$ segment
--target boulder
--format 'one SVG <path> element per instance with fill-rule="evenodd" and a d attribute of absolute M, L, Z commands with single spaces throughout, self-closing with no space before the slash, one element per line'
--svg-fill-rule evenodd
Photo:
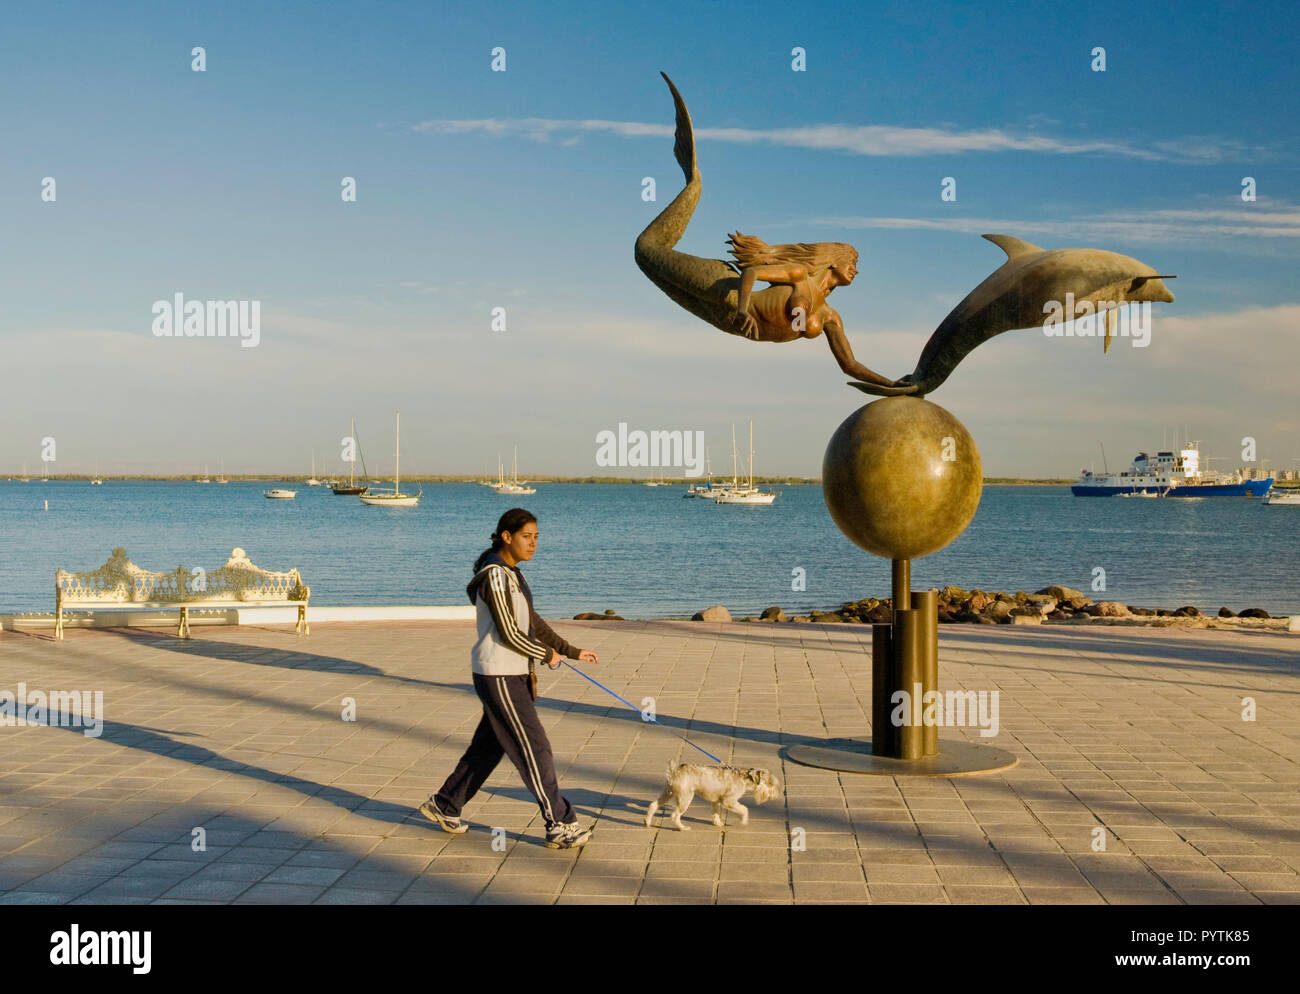
<path fill-rule="evenodd" d="M 1200 617 L 1200 612 L 1196 607 L 1188 605 L 1174 610 L 1172 615 L 1178 617 Z"/>
<path fill-rule="evenodd" d="M 938 623 L 953 623 L 956 619 L 958 609 L 947 602 L 942 601 L 938 604 L 937 611 Z"/>
<path fill-rule="evenodd" d="M 721 622 L 730 622 L 732 617 L 728 609 L 721 605 L 716 605 L 707 608 L 693 615 L 692 620 L 700 621 Z"/>
<path fill-rule="evenodd" d="M 1130 613 L 1137 616 L 1154 616 L 1156 613 L 1155 609 L 1150 609 L 1132 606 L 1128 606 L 1128 608 Z"/>
<path fill-rule="evenodd" d="M 1067 605 L 1073 610 L 1077 611 L 1094 603 L 1093 601 L 1080 591 L 1057 585 L 1053 585 L 1043 588 L 1035 593 L 1054 597 L 1059 602 Z"/>
<path fill-rule="evenodd" d="M 1010 623 L 1014 625 L 1041 625 L 1043 620 L 1043 616 L 1035 611 L 1030 610 L 1028 613 L 1018 614 L 1013 613 L 1009 618 Z"/>
<path fill-rule="evenodd" d="M 996 622 L 1004 622 L 1012 614 L 1013 606 L 1009 601 L 997 600 L 992 603 L 984 613 L 984 616 L 989 618 Z"/>
<path fill-rule="evenodd" d="M 1236 613 L 1231 610 L 1228 607 L 1224 606 L 1218 610 L 1218 617 L 1223 618 L 1228 618 L 1237 617 Z"/>
<path fill-rule="evenodd" d="M 1293 615 L 1289 617 L 1287 631 L 1295 633 L 1300 633 L 1300 615 Z"/>
<path fill-rule="evenodd" d="M 946 601 L 950 603 L 959 603 L 965 601 L 970 597 L 970 593 L 955 586 L 949 586 L 942 589 L 939 593 L 939 597 L 940 601 Z"/>
<path fill-rule="evenodd" d="M 1239 613 L 1239 617 L 1244 618 L 1269 619 L 1270 615 L 1265 610 L 1254 608 L 1248 608 Z"/>
<path fill-rule="evenodd" d="M 870 623 L 880 624 L 891 623 L 893 619 L 892 607 L 886 603 L 880 603 L 865 616 L 864 620 Z"/>
<path fill-rule="evenodd" d="M 612 609 L 607 609 L 604 614 L 599 614 L 588 612 L 578 614 L 573 616 L 573 620 L 586 620 L 621 621 L 625 619 L 613 613 Z"/>
<path fill-rule="evenodd" d="M 975 591 L 971 595 L 962 605 L 963 609 L 970 612 L 977 613 L 984 611 L 994 601 L 991 597 L 981 591 Z"/>
<path fill-rule="evenodd" d="M 772 606 L 767 608 L 761 613 L 760 618 L 765 621 L 783 622 L 789 620 L 781 607 L 777 606 Z"/>
<path fill-rule="evenodd" d="M 1086 612 L 1093 617 L 1126 617 L 1130 615 L 1128 606 L 1116 601 L 1104 601 L 1087 606 Z"/>
<path fill-rule="evenodd" d="M 1058 601 L 1055 597 L 1048 595 L 1033 594 L 1031 595 L 1026 595 L 1025 602 L 1026 606 L 1037 610 L 1040 615 L 1046 615 L 1057 609 Z"/>

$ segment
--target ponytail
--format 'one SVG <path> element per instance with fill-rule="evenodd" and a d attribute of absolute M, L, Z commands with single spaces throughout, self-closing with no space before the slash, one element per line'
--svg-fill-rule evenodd
<path fill-rule="evenodd" d="M 501 536 L 503 532 L 515 533 L 528 524 L 537 522 L 536 517 L 530 512 L 521 508 L 514 508 L 505 512 L 498 521 L 496 530 L 490 535 L 491 546 L 483 551 L 476 560 L 473 567 L 473 573 L 477 574 L 483 567 L 489 556 L 500 551 L 504 547 L 505 543 Z"/>

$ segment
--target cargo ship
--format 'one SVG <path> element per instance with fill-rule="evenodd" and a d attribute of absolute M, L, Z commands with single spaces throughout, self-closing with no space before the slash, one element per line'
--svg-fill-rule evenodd
<path fill-rule="evenodd" d="M 1227 474 L 1199 468 L 1201 459 L 1197 442 L 1177 451 L 1158 451 L 1154 458 L 1143 452 L 1139 453 L 1128 470 L 1112 474 L 1098 474 L 1086 469 L 1070 490 L 1076 496 L 1112 496 L 1140 494 L 1162 497 L 1196 498 L 1207 497 L 1248 497 L 1261 498 L 1267 495 L 1274 482 L 1273 478 L 1247 479 L 1240 470 Z"/>

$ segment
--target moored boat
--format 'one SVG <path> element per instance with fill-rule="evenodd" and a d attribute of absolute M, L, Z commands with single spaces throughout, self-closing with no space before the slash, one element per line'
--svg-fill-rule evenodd
<path fill-rule="evenodd" d="M 1284 491 L 1278 490 L 1274 490 L 1267 496 L 1261 502 L 1267 505 L 1292 506 L 1300 506 L 1300 489 L 1290 489 Z"/>
<path fill-rule="evenodd" d="M 366 492 L 368 486 L 356 483 L 355 470 L 355 458 L 349 462 L 349 474 L 347 483 L 337 482 L 331 485 L 332 492 L 336 495 L 349 495 L 358 496 Z M 351 423 L 351 433 L 349 437 L 356 446 L 356 454 L 361 458 L 364 475 L 368 478 L 368 473 L 365 468 L 364 459 L 355 430 L 355 418 Z"/>
<path fill-rule="evenodd" d="M 422 490 L 416 495 L 403 494 L 400 489 L 400 411 L 396 417 L 396 442 L 394 488 L 392 492 L 377 492 L 368 490 L 358 496 L 362 503 L 373 506 L 400 507 L 417 507 L 419 499 L 422 495 Z"/>
<path fill-rule="evenodd" d="M 1139 453 L 1127 471 L 1097 474 L 1085 469 L 1076 483 L 1071 486 L 1072 495 L 1079 496 L 1145 495 L 1184 498 L 1217 497 L 1262 497 L 1267 495 L 1273 483 L 1273 478 L 1248 479 L 1239 471 L 1230 474 L 1200 469 L 1201 458 L 1198 443 L 1194 442 L 1176 453 L 1172 450 L 1158 451 L 1153 459 L 1145 452 Z"/>

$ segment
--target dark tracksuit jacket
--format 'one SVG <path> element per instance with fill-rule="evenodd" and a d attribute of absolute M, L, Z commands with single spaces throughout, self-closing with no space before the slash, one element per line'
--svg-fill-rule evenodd
<path fill-rule="evenodd" d="M 569 801 L 560 794 L 550 744 L 529 693 L 529 665 L 546 663 L 552 649 L 569 658 L 577 659 L 581 651 L 555 633 L 534 609 L 531 591 L 519 568 L 509 566 L 494 552 L 467 586 L 467 594 L 476 607 L 478 636 L 471 653 L 474 686 L 485 710 L 466 752 L 435 797 L 442 811 L 456 817 L 506 755 L 516 767 L 523 782 L 537 800 L 547 825 L 575 822 L 576 816 Z"/>

